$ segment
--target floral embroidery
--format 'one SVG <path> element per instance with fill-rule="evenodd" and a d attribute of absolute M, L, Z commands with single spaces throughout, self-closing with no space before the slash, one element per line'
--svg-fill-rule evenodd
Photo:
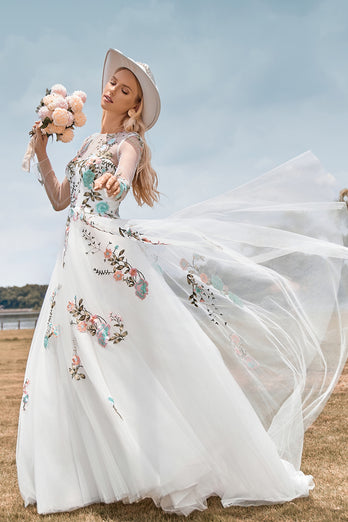
<path fill-rule="evenodd" d="M 49 340 L 51 336 L 57 337 L 59 334 L 59 326 L 53 324 L 52 322 L 53 310 L 56 304 L 55 298 L 60 287 L 60 284 L 52 293 L 51 297 L 50 298 L 50 303 L 51 303 L 49 315 L 45 334 L 44 339 L 44 347 L 47 348 Z"/>
<path fill-rule="evenodd" d="M 114 399 L 113 398 L 109 396 L 108 399 L 108 400 L 111 404 L 113 408 L 116 412 L 121 418 L 123 420 L 122 416 L 121 415 L 116 408 L 114 403 Z"/>
<path fill-rule="evenodd" d="M 125 257 L 124 254 L 125 250 L 121 249 L 117 254 L 116 250 L 120 247 L 117 245 L 112 248 L 112 242 L 109 242 L 105 248 L 101 248 L 101 242 L 97 243 L 94 236 L 86 229 L 82 229 L 82 237 L 88 242 L 90 249 L 86 254 L 90 253 L 103 252 L 104 262 L 109 264 L 111 266 L 111 270 L 105 269 L 92 268 L 97 275 L 112 275 L 115 281 L 124 281 L 130 287 L 134 287 L 136 296 L 143 300 L 149 294 L 148 284 L 143 273 L 138 269 L 132 266 Z"/>
<path fill-rule="evenodd" d="M 102 202 L 97 203 L 95 207 L 96 211 L 101 215 L 102 215 L 106 214 L 109 209 L 109 204 L 104 201 L 100 201 Z"/>
<path fill-rule="evenodd" d="M 207 259 L 203 256 L 198 254 L 193 254 L 192 264 L 185 259 L 183 257 L 180 261 L 180 266 L 183 270 L 187 270 L 191 274 L 196 274 L 199 278 L 201 282 L 205 284 L 213 287 L 229 297 L 233 302 L 239 306 L 243 307 L 243 303 L 241 299 L 235 294 L 231 292 L 229 288 L 222 280 L 217 274 L 213 274 L 210 278 L 206 273 L 202 271 L 202 267 L 200 266 L 200 262 L 203 262 Z M 190 278 L 189 284 L 197 280 Z M 198 291 L 200 292 L 203 288 L 202 286 Z M 199 286 L 198 282 L 197 284 L 198 288 Z"/>
<path fill-rule="evenodd" d="M 88 169 L 83 174 L 83 180 L 84 186 L 88 188 L 88 189 L 92 189 L 93 182 L 95 177 L 95 173 L 92 170 Z"/>
<path fill-rule="evenodd" d="M 243 307 L 243 302 L 239 297 L 230 291 L 228 287 L 216 273 L 210 276 L 202 270 L 203 264 L 206 260 L 204 256 L 197 254 L 193 254 L 192 264 L 184 258 L 181 259 L 179 264 L 182 269 L 188 272 L 186 277 L 188 284 L 192 287 L 192 292 L 187 299 L 196 307 L 203 306 L 206 310 L 212 322 L 217 325 L 222 327 L 233 347 L 236 354 L 249 368 L 253 369 L 259 366 L 256 360 L 248 354 L 244 347 L 240 337 L 234 332 L 225 320 L 223 316 L 215 302 L 216 299 L 214 293 L 209 286 L 214 288 L 234 302 L 238 306 Z"/>
<path fill-rule="evenodd" d="M 71 367 L 69 367 L 69 372 L 72 378 L 76 380 L 84 379 L 86 378 L 85 374 L 78 370 L 84 366 L 81 363 L 80 357 L 77 353 L 77 344 L 75 338 L 73 338 L 73 354 L 72 358 Z"/>
<path fill-rule="evenodd" d="M 27 386 L 30 384 L 30 380 L 27 378 L 26 378 L 23 385 L 22 405 L 23 410 L 27 410 L 26 409 L 29 399 L 29 395 L 27 390 Z"/>
<path fill-rule="evenodd" d="M 149 239 L 145 237 L 140 237 L 144 235 L 138 231 L 134 231 L 134 229 L 128 228 L 129 229 L 119 227 L 119 232 L 122 237 L 128 236 L 129 237 L 133 237 L 133 238 L 144 242 L 149 243 L 156 245 L 158 244 L 162 244 L 166 245 L 168 243 L 159 242 L 161 241 L 153 242 Z"/>
<path fill-rule="evenodd" d="M 118 314 L 109 313 L 110 322 L 114 322 L 112 326 L 101 316 L 92 314 L 87 310 L 83 304 L 83 300 L 82 298 L 77 301 L 76 295 L 74 301 L 68 301 L 67 309 L 69 312 L 75 319 L 70 322 L 70 324 L 75 324 L 80 332 L 84 333 L 87 332 L 96 337 L 100 345 L 104 347 L 106 346 L 108 342 L 118 343 L 125 339 L 125 338 L 128 333 L 124 328 L 122 317 Z M 112 333 L 112 327 L 117 330 Z"/>
<path fill-rule="evenodd" d="M 259 366 L 259 363 L 252 357 L 248 354 L 243 345 L 241 339 L 235 332 L 230 335 L 230 339 L 234 348 L 234 350 L 236 354 L 249 368 L 253 369 Z"/>

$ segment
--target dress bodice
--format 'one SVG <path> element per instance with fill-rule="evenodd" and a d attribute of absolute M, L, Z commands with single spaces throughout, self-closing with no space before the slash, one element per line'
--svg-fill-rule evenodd
<path fill-rule="evenodd" d="M 143 146 L 143 142 L 139 134 L 134 132 L 105 133 L 95 133 L 86 138 L 77 154 L 68 164 L 66 168 L 66 176 L 70 183 L 71 215 L 76 211 L 90 213 L 112 218 L 119 217 L 119 209 L 120 203 L 126 196 L 130 187 L 140 159 Z M 94 181 L 106 172 L 112 172 L 126 187 L 121 196 L 108 197 L 106 189 L 98 191 L 94 190 Z"/>

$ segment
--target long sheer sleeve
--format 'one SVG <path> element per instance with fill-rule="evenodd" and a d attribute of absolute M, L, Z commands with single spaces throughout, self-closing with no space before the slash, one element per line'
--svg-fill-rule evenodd
<path fill-rule="evenodd" d="M 70 201 L 70 184 L 69 180 L 65 177 L 62 183 L 59 182 L 53 170 L 49 159 L 47 158 L 37 163 L 37 167 L 41 177 L 41 181 L 45 188 L 48 197 L 51 203 L 54 210 L 59 211 L 65 209 L 69 205 Z"/>
<path fill-rule="evenodd" d="M 128 137 L 127 137 L 116 147 L 114 160 L 117 165 L 115 175 L 120 183 L 120 192 L 115 199 L 119 201 L 123 200 L 126 196 L 130 188 L 138 165 L 140 160 L 143 148 L 143 143 L 139 135 L 133 135 Z"/>

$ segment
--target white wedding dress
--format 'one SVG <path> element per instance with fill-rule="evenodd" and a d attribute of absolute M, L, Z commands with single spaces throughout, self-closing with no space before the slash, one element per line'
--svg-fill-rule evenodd
<path fill-rule="evenodd" d="M 312 477 L 299 471 L 304 433 L 323 408 L 341 372 L 347 356 L 348 310 L 348 287 L 347 208 L 344 202 L 333 201 L 338 192 L 333 176 L 327 173 L 310 151 L 236 189 L 183 209 L 164 219 L 122 219 L 118 207 L 127 193 L 126 189 L 119 201 L 93 189 L 93 182 L 102 172 L 112 171 L 130 185 L 142 147 L 141 139 L 133 134 L 92 134 L 67 168 L 65 185 L 70 185 L 71 197 L 64 244 L 58 257 L 36 327 L 26 367 L 19 419 L 16 457 L 19 487 L 26 506 L 36 502 L 38 514 L 68 511 L 96 502 L 135 502 L 149 496 L 162 510 L 183 515 L 207 508 L 206 498 L 218 494 L 223 506 L 280 503 L 308 495 L 314 484 Z M 122 165 L 122 149 L 127 143 L 135 152 Z"/>

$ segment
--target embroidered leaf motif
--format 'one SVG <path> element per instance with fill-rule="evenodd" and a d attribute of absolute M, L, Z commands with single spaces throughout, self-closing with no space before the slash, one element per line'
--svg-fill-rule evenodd
<path fill-rule="evenodd" d="M 29 399 L 29 395 L 27 389 L 28 385 L 30 384 L 30 380 L 27 378 L 26 378 L 23 385 L 22 405 L 23 410 L 27 410 L 26 409 Z"/>
<path fill-rule="evenodd" d="M 86 378 L 85 374 L 78 370 L 83 367 L 80 358 L 77 352 L 77 345 L 76 340 L 73 336 L 73 354 L 72 358 L 71 367 L 69 367 L 69 372 L 73 379 L 77 380 L 84 379 Z"/>
<path fill-rule="evenodd" d="M 236 295 L 231 292 L 228 287 L 216 273 L 209 277 L 205 270 L 206 257 L 198 254 L 193 254 L 192 263 L 183 258 L 180 261 L 180 266 L 183 270 L 188 272 L 186 278 L 192 290 L 188 297 L 190 303 L 196 307 L 205 309 L 213 323 L 221 327 L 223 332 L 228 338 L 233 348 L 236 355 L 251 369 L 257 368 L 259 364 L 246 350 L 241 339 L 224 318 L 222 313 L 219 310 L 214 292 L 210 287 L 212 287 L 218 291 L 219 295 L 225 295 L 238 306 L 242 308 L 244 305 L 242 300 Z"/>
<path fill-rule="evenodd" d="M 49 340 L 52 336 L 58 337 L 59 333 L 59 326 L 52 323 L 53 310 L 56 304 L 55 298 L 56 298 L 57 293 L 60 288 L 59 284 L 54 291 L 52 293 L 50 300 L 51 303 L 50 308 L 47 324 L 46 330 L 44 338 L 44 347 L 47 348 Z"/>
<path fill-rule="evenodd" d="M 125 257 L 125 249 L 121 249 L 118 253 L 117 251 L 119 247 L 118 245 L 113 246 L 111 241 L 107 244 L 105 248 L 101 248 L 101 242 L 97 243 L 91 232 L 86 229 L 82 229 L 82 235 L 90 248 L 85 254 L 94 254 L 99 252 L 103 254 L 104 263 L 110 264 L 111 270 L 106 269 L 93 268 L 93 271 L 98 275 L 113 275 L 114 281 L 123 281 L 130 287 L 134 287 L 136 296 L 143 300 L 149 294 L 148 284 L 143 273 L 138 269 L 132 266 Z"/>
<path fill-rule="evenodd" d="M 127 230 L 126 228 L 119 227 L 119 232 L 122 237 L 131 237 L 138 240 L 156 245 L 159 244 L 168 244 L 159 241 L 155 242 L 153 242 L 149 239 L 146 237 L 140 237 L 144 235 L 143 234 L 130 228 L 130 226 Z"/>
<path fill-rule="evenodd" d="M 109 313 L 109 318 L 112 325 L 99 315 L 93 314 L 85 308 L 82 298 L 77 301 L 76 295 L 74 301 L 69 301 L 67 306 L 68 312 L 75 318 L 70 323 L 76 325 L 78 330 L 82 333 L 87 332 L 96 337 L 101 346 L 105 347 L 110 340 L 115 344 L 123 341 L 128 333 L 124 328 L 122 317 L 118 314 Z"/>

